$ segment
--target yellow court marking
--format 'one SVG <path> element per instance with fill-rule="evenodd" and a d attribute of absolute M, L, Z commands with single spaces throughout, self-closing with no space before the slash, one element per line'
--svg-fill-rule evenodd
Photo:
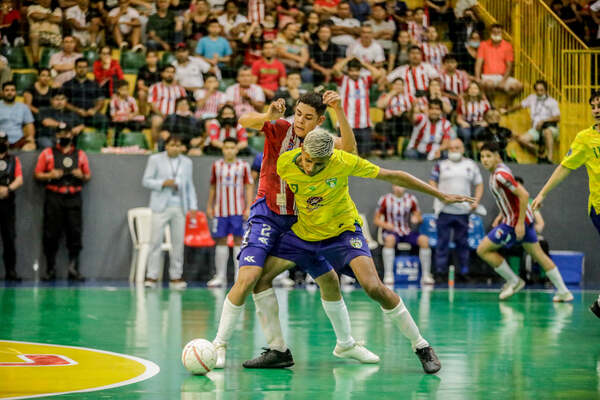
<path fill-rule="evenodd" d="M 0 340 L 0 399 L 21 399 L 55 395 L 77 392 L 87 392 L 118 387 L 146 380 L 158 373 L 161 369 L 153 362 L 132 356 L 88 348 L 25 342 Z"/>

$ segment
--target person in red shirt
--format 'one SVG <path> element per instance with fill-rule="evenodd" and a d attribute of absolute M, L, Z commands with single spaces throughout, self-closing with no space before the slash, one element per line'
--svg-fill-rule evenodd
<path fill-rule="evenodd" d="M 46 274 L 43 278 L 44 281 L 52 281 L 56 279 L 55 261 L 60 238 L 64 230 L 66 237 L 66 244 L 69 258 L 68 271 L 68 280 L 82 282 L 86 279 L 79 273 L 79 256 L 82 246 L 81 240 L 82 232 L 82 201 L 81 192 L 83 184 L 89 181 L 91 177 L 91 172 L 86 154 L 81 150 L 77 150 L 73 143 L 73 134 L 69 126 L 56 132 L 57 143 L 55 147 L 47 148 L 39 155 L 34 173 L 35 179 L 46 184 L 43 223 L 43 249 L 46 260 Z"/>
<path fill-rule="evenodd" d="M 2 39 L 6 38 L 6 42 L 10 45 L 13 45 L 19 36 L 19 28 L 21 17 L 19 11 L 13 8 L 13 4 L 12 0 L 2 0 L 0 3 L 0 32 Z"/>
<path fill-rule="evenodd" d="M 23 185 L 23 181 L 21 163 L 18 157 L 8 153 L 9 145 L 8 137 L 6 133 L 0 131 L 0 234 L 2 239 L 3 249 L 3 258 L 5 270 L 5 281 L 22 281 L 16 272 L 16 254 L 15 239 L 16 235 L 15 220 L 16 213 L 15 196 L 14 192 Z"/>
<path fill-rule="evenodd" d="M 124 79 L 124 75 L 118 61 L 112 58 L 112 50 L 110 46 L 103 46 L 100 51 L 100 58 L 93 63 L 93 70 L 94 76 L 96 81 L 103 90 L 108 98 L 112 97 L 116 82 Z"/>
<path fill-rule="evenodd" d="M 269 41 L 264 43 L 262 52 L 263 58 L 254 62 L 252 66 L 252 73 L 254 77 L 254 83 L 258 84 L 263 90 L 267 99 L 272 99 L 279 86 L 285 86 L 286 82 L 286 72 L 285 67 L 281 61 L 275 59 L 276 49 L 273 42 Z"/>

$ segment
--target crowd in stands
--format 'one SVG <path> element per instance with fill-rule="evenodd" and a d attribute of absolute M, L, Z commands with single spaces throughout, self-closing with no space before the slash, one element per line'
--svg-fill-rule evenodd
<path fill-rule="evenodd" d="M 497 24 L 486 29 L 471 1 L 461 0 L 453 10 L 450 0 L 425 0 L 423 8 L 409 9 L 403 0 L 252 0 L 245 2 L 230 0 L 0 0 L 0 43 L 0 78 L 4 98 L 0 106 L 0 130 L 7 132 L 12 146 L 29 149 L 53 146 L 56 130 L 67 126 L 77 135 L 95 132 L 108 135 L 105 145 L 128 145 L 132 133 L 147 132 L 141 144 L 160 151 L 173 131 L 185 136 L 190 155 L 217 153 L 226 137 L 236 137 L 242 152 L 260 151 L 260 140 L 256 146 L 247 144 L 258 132 L 246 132 L 236 120 L 244 113 L 261 110 L 274 99 L 285 98 L 287 106 L 286 116 L 291 118 L 295 100 L 307 90 L 338 89 L 346 112 L 357 137 L 360 154 L 435 160 L 445 156 L 451 139 L 458 136 L 465 142 L 467 155 L 475 155 L 482 140 L 494 140 L 504 148 L 513 140 L 544 161 L 551 160 L 559 117 L 542 81 L 533 88 L 524 88 L 513 76 L 513 49 Z M 525 139 L 498 125 L 502 115 L 522 107 L 530 110 L 534 125 Z M 515 108 L 511 101 L 524 90 L 536 93 Z M 329 115 L 325 128 L 336 131 L 336 119 Z M 495 104 L 495 97 L 500 91 L 510 104 Z"/>
<path fill-rule="evenodd" d="M 591 47 L 596 47 L 600 46 L 600 0 L 551 0 L 546 2 L 549 4 L 553 12 L 583 41 Z"/>

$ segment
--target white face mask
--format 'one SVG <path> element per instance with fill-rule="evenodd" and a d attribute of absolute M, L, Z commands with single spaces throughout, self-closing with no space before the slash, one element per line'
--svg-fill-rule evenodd
<path fill-rule="evenodd" d="M 459 162 L 462 158 L 462 153 L 458 152 L 448 152 L 448 159 L 454 162 Z"/>
<path fill-rule="evenodd" d="M 498 42 L 502 41 L 502 35 L 491 35 L 491 38 L 493 42 Z"/>

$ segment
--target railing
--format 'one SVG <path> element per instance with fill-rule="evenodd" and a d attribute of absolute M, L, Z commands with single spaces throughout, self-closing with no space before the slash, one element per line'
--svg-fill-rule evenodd
<path fill-rule="evenodd" d="M 531 93 L 533 83 L 539 79 L 547 80 L 549 87 L 549 95 L 557 99 L 561 106 L 561 117 L 560 128 L 561 132 L 560 157 L 565 154 L 576 133 L 591 123 L 590 111 L 587 102 L 591 89 L 598 87 L 598 82 L 592 82 L 592 71 L 598 71 L 600 51 L 589 50 L 588 46 L 577 37 L 551 10 L 542 0 L 479 0 L 480 11 L 488 21 L 491 17 L 493 21 L 503 25 L 507 37 L 511 42 L 515 51 L 515 78 L 525 85 L 524 95 Z"/>

